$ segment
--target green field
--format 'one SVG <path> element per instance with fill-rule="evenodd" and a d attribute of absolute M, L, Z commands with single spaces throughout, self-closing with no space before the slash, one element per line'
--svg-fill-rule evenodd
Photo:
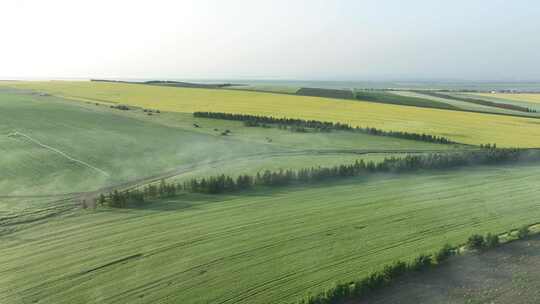
<path fill-rule="evenodd" d="M 374 127 L 386 130 L 405 131 L 417 133 L 427 133 L 447 137 L 455 141 L 468 144 L 496 143 L 501 147 L 539 147 L 540 128 L 538 119 L 463 112 L 366 102 L 356 102 L 323 98 L 231 90 L 178 88 L 130 84 L 83 82 L 5 82 L 1 84 L 20 88 L 37 90 L 68 98 L 94 102 L 119 103 L 171 112 L 191 113 L 195 111 L 205 111 L 224 112 L 310 119 L 348 123 L 354 126 Z"/>
<path fill-rule="evenodd" d="M 535 110 L 540 111 L 540 94 L 530 94 L 522 93 L 518 94 L 502 93 L 474 93 L 476 94 L 471 93 L 465 95 L 475 98 L 479 97 L 488 100 L 496 102 L 501 102 L 505 103 L 514 104 L 521 106 L 528 107 Z"/>
<path fill-rule="evenodd" d="M 487 97 L 493 97 L 507 100 L 511 100 L 536 104 L 540 104 L 540 94 L 536 93 L 514 93 L 516 94 L 508 93 L 494 93 L 496 94 L 488 93 L 478 93 L 480 94 L 475 94 L 475 95 Z"/>
<path fill-rule="evenodd" d="M 540 120 L 357 101 L 229 90 L 180 88 L 131 84 L 76 82 L 3 83 L 0 87 L 0 171 L 5 177 L 0 182 L 0 303 L 262 303 L 292 303 L 307 293 L 319 293 L 336 283 L 359 279 L 398 259 L 407 260 L 442 247 L 443 243 L 461 244 L 473 233 L 500 232 L 539 220 L 540 190 L 536 177 L 540 172 L 540 163 L 493 166 L 471 166 L 445 171 L 419 171 L 414 174 L 373 174 L 318 183 L 271 188 L 258 186 L 248 191 L 216 195 L 183 192 L 169 199 L 154 199 L 122 209 L 103 206 L 82 210 L 80 202 L 103 192 L 151 183 L 163 178 L 179 182 L 206 176 L 252 174 L 265 170 L 295 169 L 351 163 L 359 159 L 379 161 L 389 156 L 478 149 L 472 146 L 436 144 L 346 131 L 318 132 L 309 129 L 305 134 L 275 127 L 246 127 L 242 122 L 192 117 L 195 110 L 205 110 L 318 119 L 440 135 L 466 143 L 496 143 L 500 145 L 534 147 L 539 145 Z M 119 104 L 129 105 L 129 111 L 112 108 Z"/>
<path fill-rule="evenodd" d="M 252 91 L 257 91 L 275 93 L 296 94 L 296 92 L 301 88 L 299 87 L 288 86 L 270 85 L 241 85 L 243 86 L 238 86 L 228 87 L 231 89 L 243 90 Z"/>
<path fill-rule="evenodd" d="M 238 122 L 203 119 L 194 119 L 191 114 L 175 113 L 163 113 L 149 116 L 139 109 L 120 111 L 105 106 L 64 100 L 53 96 L 43 97 L 24 91 L 0 89 L 0 151 L 3 156 L 0 160 L 0 169 L 7 178 L 0 180 L 0 195 L 52 194 L 95 190 L 102 187 L 169 172 L 173 175 L 196 171 L 201 172 L 217 166 L 239 173 L 253 173 L 257 170 L 280 166 L 284 168 L 299 168 L 348 162 L 364 157 L 361 153 L 375 152 L 380 154 L 411 150 L 422 151 L 445 150 L 454 148 L 449 146 L 343 132 L 323 133 L 295 133 L 279 129 L 247 128 Z M 221 136 L 221 131 L 231 129 L 231 136 Z M 8 136 L 16 131 L 32 138 L 21 136 Z M 73 161 L 66 157 L 74 158 L 91 166 L 87 166 Z M 201 128 L 194 128 L 193 123 L 199 124 Z M 45 149 L 40 143 L 51 147 Z"/>
<path fill-rule="evenodd" d="M 116 114 L 110 108 L 91 106 L 84 107 L 76 103 L 64 101 L 54 97 L 40 97 L 19 93 L 0 93 L 0 102 L 2 109 L 0 127 L 0 148 L 4 157 L 0 161 L 0 168 L 8 177 L 0 182 L 1 194 L 35 194 L 71 192 L 90 190 L 106 185 L 122 182 L 209 160 L 217 161 L 233 158 L 238 155 L 258 153 L 262 154 L 277 152 L 278 148 L 256 144 L 244 145 L 240 142 L 233 145 L 226 139 L 177 128 L 173 128 Z M 7 136 L 14 132 L 20 132 L 38 141 L 101 170 L 107 174 L 72 161 L 51 149 L 47 149 L 26 138 Z"/>
<path fill-rule="evenodd" d="M 521 116 L 540 117 L 539 113 L 529 113 L 495 107 L 472 103 L 459 100 L 455 99 L 438 97 L 432 96 L 418 92 L 406 91 L 400 91 L 394 93 L 404 96 L 423 98 L 429 99 L 436 102 L 445 103 L 453 106 L 461 110 L 466 111 L 501 114 L 508 115 Z M 487 98 L 488 97 L 481 97 L 487 101 L 491 101 L 501 103 L 505 103 L 528 107 L 524 104 L 517 104 L 513 102 L 509 102 L 505 100 L 495 100 Z M 470 94 L 459 94 L 455 93 L 451 94 L 445 92 L 448 96 L 457 95 L 461 97 L 475 98 L 479 98 L 478 96 Z"/>
<path fill-rule="evenodd" d="M 462 109 L 450 103 L 442 102 L 437 100 L 431 99 L 419 94 L 414 95 L 412 94 L 400 94 L 400 92 L 386 92 L 382 91 L 362 90 L 355 90 L 355 97 L 358 99 L 367 101 L 384 103 L 419 107 L 434 108 L 452 110 L 459 110 Z"/>
<path fill-rule="evenodd" d="M 384 304 L 391 303 L 414 304 L 453 303 L 487 303 L 510 304 L 528 304 L 540 302 L 540 272 L 534 271 L 540 267 L 540 238 L 536 236 L 525 240 L 514 241 L 492 250 L 455 257 L 446 263 L 428 271 L 413 274 L 400 279 L 395 284 L 361 300 L 347 302 L 353 304 Z"/>
<path fill-rule="evenodd" d="M 0 175 L 0 304 L 540 304 L 540 49 L 540 1 L 532 1 L 322 1 L 220 1 L 216 0 L 158 1 L 74 1 L 0 0 Z"/>
<path fill-rule="evenodd" d="M 74 210 L 2 235 L 0 247 L 0 302 L 5 303 L 179 303 L 285 303 L 294 300 L 308 292 L 318 292 L 335 282 L 356 279 L 397 259 L 408 259 L 439 248 L 443 243 L 462 243 L 471 233 L 502 232 L 537 220 L 540 215 L 539 188 L 535 178 L 540 172 L 540 165 L 481 167 L 443 172 L 427 172 L 400 176 L 381 175 L 316 186 L 260 190 L 243 194 L 217 196 L 188 194 L 172 199 L 153 202 L 135 209 Z M 5 208 L 18 203 L 13 201 L 2 204 Z M 10 228 L 2 225 L 2 232 Z"/>

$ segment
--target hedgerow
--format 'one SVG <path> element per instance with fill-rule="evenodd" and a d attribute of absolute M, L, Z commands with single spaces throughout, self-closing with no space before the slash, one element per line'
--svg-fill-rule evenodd
<path fill-rule="evenodd" d="M 323 132 L 328 132 L 332 130 L 351 131 L 378 136 L 383 136 L 443 144 L 458 144 L 445 137 L 426 134 L 422 134 L 399 131 L 386 131 L 374 128 L 366 127 L 368 128 L 355 127 L 342 123 L 327 122 L 314 120 L 309 120 L 286 118 L 277 118 L 269 116 L 262 116 L 242 114 L 237 114 L 217 112 L 193 112 L 194 117 L 239 121 L 243 121 L 246 126 L 253 127 L 259 126 L 264 127 L 270 124 L 277 125 L 281 127 L 292 127 L 291 130 L 298 132 L 306 132 L 307 129 Z"/>

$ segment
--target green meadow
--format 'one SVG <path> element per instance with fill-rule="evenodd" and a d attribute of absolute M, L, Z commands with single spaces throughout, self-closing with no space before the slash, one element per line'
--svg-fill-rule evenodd
<path fill-rule="evenodd" d="M 164 180 L 178 182 L 221 174 L 233 176 L 261 172 L 349 164 L 361 159 L 375 162 L 411 154 L 446 153 L 475 149 L 486 140 L 505 139 L 503 146 L 537 147 L 537 119 L 475 113 L 373 102 L 227 90 L 179 88 L 122 84 L 54 83 L 4 83 L 0 88 L 0 240 L 0 303 L 189 303 L 294 303 L 308 293 L 317 294 L 339 283 L 357 280 L 397 260 L 409 261 L 421 253 L 431 253 L 446 243 L 461 244 L 473 233 L 497 233 L 538 221 L 540 210 L 539 163 L 481 166 L 476 164 L 445 170 L 426 170 L 413 173 L 377 173 L 316 183 L 271 187 L 258 186 L 246 191 L 212 195 L 181 191 L 171 198 L 151 199 L 121 209 L 104 206 L 82 209 L 81 201 L 97 194 Z M 216 107 L 216 111 L 281 116 L 349 122 L 375 121 L 388 130 L 410 130 L 465 140 L 470 145 L 440 144 L 344 131 L 319 132 L 312 130 L 295 132 L 275 126 L 249 127 L 241 122 L 193 117 L 192 112 Z M 413 95 L 408 101 L 414 103 L 422 98 Z M 114 108 L 126 104 L 129 110 Z"/>
<path fill-rule="evenodd" d="M 538 119 L 532 118 L 496 115 L 411 106 L 356 100 L 350 100 L 258 92 L 235 90 L 181 88 L 122 83 L 49 81 L 51 82 L 5 82 L 1 85 L 42 92 L 75 100 L 111 104 L 121 104 L 176 113 L 192 113 L 198 111 L 205 111 L 235 113 L 338 122 L 363 127 L 373 127 L 389 131 L 398 131 L 429 134 L 446 137 L 457 142 L 475 145 L 495 143 L 501 147 L 540 147 L 538 140 L 540 133 L 538 126 Z M 505 136 L 508 131 L 513 136 Z"/>
<path fill-rule="evenodd" d="M 344 282 L 362 277 L 397 259 L 408 260 L 423 252 L 432 252 L 447 242 L 462 244 L 471 233 L 502 232 L 537 220 L 540 215 L 539 188 L 535 178 L 540 172 L 540 165 L 484 167 L 442 172 L 426 172 L 401 176 L 379 175 L 320 185 L 275 189 L 263 189 L 232 195 L 210 195 L 184 194 L 174 198 L 149 202 L 142 206 L 125 209 L 72 210 L 1 236 L 0 248 L 0 303 L 290 303 L 309 292 L 320 292 L 336 282 Z"/>
<path fill-rule="evenodd" d="M 454 147 L 449 146 L 343 132 L 325 133 L 295 133 L 279 129 L 247 128 L 240 123 L 206 119 L 194 119 L 191 114 L 175 113 L 162 113 L 149 116 L 140 109 L 124 111 L 93 103 L 75 102 L 52 96 L 41 96 L 18 90 L 0 89 L 0 152 L 3 156 L 0 160 L 0 169 L 6 178 L 0 179 L 0 195 L 55 194 L 70 192 L 92 191 L 103 187 L 163 174 L 169 176 L 216 167 L 227 167 L 231 171 L 242 173 L 253 173 L 258 170 L 293 167 L 298 168 L 349 162 L 362 158 L 365 152 L 374 152 L 384 156 L 385 152 L 446 150 Z M 222 136 L 223 130 L 231 130 L 230 135 Z"/>

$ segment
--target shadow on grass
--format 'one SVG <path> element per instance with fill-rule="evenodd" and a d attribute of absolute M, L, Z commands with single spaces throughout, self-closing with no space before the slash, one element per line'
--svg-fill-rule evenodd
<path fill-rule="evenodd" d="M 252 198 L 269 197 L 277 197 L 284 196 L 293 192 L 314 189 L 326 188 L 336 186 L 345 186 L 353 184 L 363 183 L 378 177 L 374 176 L 369 177 L 363 176 L 361 177 L 353 177 L 346 179 L 330 179 L 325 181 L 310 183 L 297 183 L 288 185 L 271 187 L 272 186 L 259 186 L 248 190 L 229 193 L 209 194 L 182 192 L 173 197 L 168 198 L 154 199 L 148 199 L 143 203 L 135 204 L 131 204 L 126 208 L 110 208 L 99 210 L 104 212 L 109 211 L 150 210 L 157 211 L 178 211 L 199 209 L 210 204 L 216 204 Z"/>
<path fill-rule="evenodd" d="M 377 173 L 354 177 L 329 179 L 317 182 L 307 183 L 297 183 L 280 186 L 259 186 L 248 190 L 229 193 L 209 194 L 182 192 L 172 198 L 150 199 L 141 204 L 132 204 L 126 208 L 122 209 L 108 209 L 111 210 L 144 210 L 167 211 L 173 211 L 197 209 L 209 204 L 225 203 L 233 201 L 249 199 L 251 197 L 255 198 L 268 197 L 282 197 L 295 192 L 313 189 L 327 189 L 333 187 L 344 187 L 363 184 L 370 182 L 375 183 L 378 181 L 424 175 L 432 175 L 436 174 L 439 178 L 445 178 L 455 172 L 462 170 L 469 170 L 466 168 L 460 168 L 451 170 L 421 170 L 413 172 L 401 173 Z M 488 170 L 505 168 L 507 166 L 482 166 L 478 169 L 488 169 Z"/>
<path fill-rule="evenodd" d="M 177 211 L 198 209 L 205 205 L 219 203 L 223 203 L 238 198 L 239 196 L 235 194 L 224 194 L 214 195 L 210 194 L 188 193 L 185 192 L 169 198 L 151 199 L 139 204 L 131 204 L 126 208 L 121 210 L 142 210 L 165 211 Z M 110 209 L 114 211 L 119 209 Z"/>

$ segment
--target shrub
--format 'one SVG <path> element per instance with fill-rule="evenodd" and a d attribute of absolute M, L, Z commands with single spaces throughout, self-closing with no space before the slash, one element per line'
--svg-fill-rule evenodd
<path fill-rule="evenodd" d="M 103 193 L 101 193 L 98 198 L 97 201 L 98 204 L 102 206 L 104 205 L 106 201 L 106 197 L 105 196 Z"/>
<path fill-rule="evenodd" d="M 392 280 L 406 272 L 408 269 L 408 267 L 406 263 L 401 261 L 398 261 L 394 263 L 395 264 L 385 266 L 382 272 L 384 279 L 388 282 L 392 281 Z"/>
<path fill-rule="evenodd" d="M 443 262 L 453 255 L 454 255 L 454 248 L 452 248 L 452 246 L 448 244 L 445 244 L 434 256 L 436 263 L 441 263 Z"/>
<path fill-rule="evenodd" d="M 530 235 L 530 231 L 528 226 L 522 226 L 522 227 L 518 229 L 517 236 L 520 239 L 525 239 Z"/>
<path fill-rule="evenodd" d="M 493 235 L 490 233 L 489 232 L 485 238 L 485 247 L 488 248 L 492 248 L 497 247 L 500 243 L 500 241 L 498 235 Z"/>
<path fill-rule="evenodd" d="M 432 258 L 431 256 L 422 254 L 423 255 L 418 256 L 411 264 L 410 267 L 412 270 L 419 271 L 423 270 L 431 266 L 432 264 Z"/>
<path fill-rule="evenodd" d="M 485 244 L 485 241 L 483 236 L 477 234 L 473 234 L 475 235 L 470 236 L 467 242 L 467 248 L 472 249 L 480 249 L 484 248 Z"/>
<path fill-rule="evenodd" d="M 365 286 L 367 290 L 375 290 L 384 286 L 386 282 L 384 277 L 381 273 L 377 272 L 375 272 L 368 276 L 366 281 L 365 282 L 366 286 Z"/>

